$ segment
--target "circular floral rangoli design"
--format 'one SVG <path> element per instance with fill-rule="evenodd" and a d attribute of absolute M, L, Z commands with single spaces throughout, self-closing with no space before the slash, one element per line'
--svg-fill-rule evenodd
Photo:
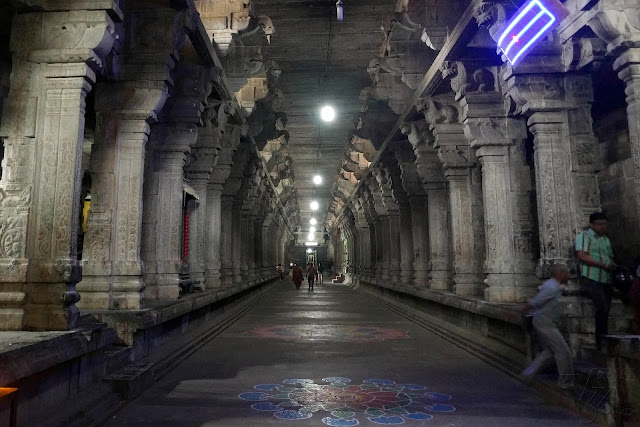
<path fill-rule="evenodd" d="M 408 332 L 405 330 L 367 325 L 303 325 L 262 325 L 248 331 L 248 334 L 262 338 L 271 338 L 289 341 L 318 340 L 325 340 L 342 342 L 365 343 L 409 338 Z"/>
<path fill-rule="evenodd" d="M 321 419 L 326 426 L 355 426 L 365 419 L 378 424 L 402 424 L 406 421 L 417 420 L 422 421 L 432 419 L 434 413 L 455 412 L 455 407 L 445 403 L 453 398 L 449 395 L 430 391 L 424 385 L 410 384 L 398 384 L 394 381 L 383 379 L 366 379 L 359 385 L 350 385 L 351 380 L 343 377 L 329 377 L 321 380 L 326 384 L 317 384 L 311 379 L 288 379 L 279 384 L 262 384 L 254 386 L 254 391 L 239 394 L 239 398 L 253 403 L 250 408 L 260 411 L 271 412 L 277 419 L 296 420 L 312 418 L 316 413 L 329 413 Z"/>

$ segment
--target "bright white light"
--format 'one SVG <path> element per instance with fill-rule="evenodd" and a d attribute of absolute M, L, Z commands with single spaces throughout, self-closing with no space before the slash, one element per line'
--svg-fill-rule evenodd
<path fill-rule="evenodd" d="M 315 175 L 313 178 L 313 183 L 317 185 L 318 185 L 322 184 L 322 177 L 319 175 Z"/>
<path fill-rule="evenodd" d="M 310 226 L 310 233 L 315 233 L 316 229 L 313 225 L 311 228 Z"/>
<path fill-rule="evenodd" d="M 315 236 L 313 232 L 310 232 L 307 237 L 307 240 L 311 241 L 314 240 Z"/>
<path fill-rule="evenodd" d="M 317 224 L 317 220 L 315 218 L 311 218 L 310 220 L 310 224 L 312 225 L 316 225 Z"/>
<path fill-rule="evenodd" d="M 307 249 L 307 253 L 311 253 L 314 251 L 311 249 Z"/>
<path fill-rule="evenodd" d="M 307 246 L 318 246 L 318 242 L 316 241 L 308 241 L 304 244 Z"/>
<path fill-rule="evenodd" d="M 315 211 L 318 210 L 319 206 L 318 202 L 314 201 L 312 201 L 310 205 L 311 210 Z"/>
<path fill-rule="evenodd" d="M 333 121 L 335 117 L 335 110 L 330 106 L 323 106 L 321 110 L 321 119 L 327 122 Z"/>

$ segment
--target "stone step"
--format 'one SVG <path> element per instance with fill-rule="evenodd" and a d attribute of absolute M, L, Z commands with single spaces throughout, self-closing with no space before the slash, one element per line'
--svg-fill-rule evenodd
<path fill-rule="evenodd" d="M 131 362 L 133 357 L 132 348 L 128 346 L 113 346 L 105 351 L 105 359 L 106 363 L 105 372 L 110 373 L 118 370 L 127 365 Z"/>
<path fill-rule="evenodd" d="M 147 364 L 131 364 L 107 375 L 103 380 L 111 385 L 114 391 L 120 395 L 123 399 L 128 400 L 132 399 L 136 397 L 153 383 L 155 378 L 154 376 L 153 363 Z"/>

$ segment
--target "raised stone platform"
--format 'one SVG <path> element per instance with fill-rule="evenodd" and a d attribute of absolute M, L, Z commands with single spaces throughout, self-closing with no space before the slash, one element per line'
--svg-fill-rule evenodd
<path fill-rule="evenodd" d="M 273 275 L 250 284 L 226 287 L 219 290 L 190 294 L 178 300 L 153 302 L 148 309 L 133 311 L 100 311 L 83 313 L 80 327 L 76 330 L 60 332 L 0 332 L 0 387 L 15 387 L 19 389 L 17 415 L 18 425 L 87 425 L 98 422 L 124 398 L 134 396 L 226 327 L 249 307 L 261 298 L 275 278 Z M 0 426 L 8 423 L 10 410 L 9 405 L 0 405 Z"/>

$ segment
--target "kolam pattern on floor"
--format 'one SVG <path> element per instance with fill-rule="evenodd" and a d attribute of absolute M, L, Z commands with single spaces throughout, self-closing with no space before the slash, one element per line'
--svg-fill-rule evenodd
<path fill-rule="evenodd" d="M 352 380 L 344 377 L 329 377 L 321 379 L 324 384 L 318 384 L 310 379 L 286 379 L 280 384 L 261 384 L 254 386 L 254 391 L 242 393 L 238 396 L 242 400 L 253 402 L 251 408 L 258 411 L 272 413 L 274 417 L 285 420 L 302 420 L 311 418 L 315 415 L 323 416 L 322 421 L 327 426 L 357 426 L 362 421 L 367 420 L 377 424 L 395 425 L 413 421 L 423 421 L 432 419 L 435 413 L 449 413 L 455 411 L 455 407 L 446 403 L 452 399 L 451 395 L 430 391 L 426 386 L 417 384 L 398 384 L 394 381 L 385 379 L 367 379 L 358 385 L 351 385 Z"/>

